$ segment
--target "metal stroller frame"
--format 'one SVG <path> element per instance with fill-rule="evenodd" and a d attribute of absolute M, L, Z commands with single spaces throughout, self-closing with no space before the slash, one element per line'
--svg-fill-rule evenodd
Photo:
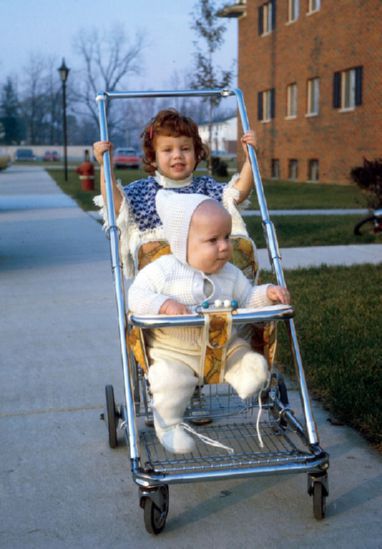
<path fill-rule="evenodd" d="M 252 400 L 244 404 L 230 391 L 223 387 L 211 386 L 199 395 L 199 400 L 213 402 L 216 408 L 209 408 L 208 413 L 217 421 L 201 430 L 229 442 L 236 448 L 233 456 L 222 455 L 222 451 L 198 449 L 197 456 L 171 456 L 155 442 L 155 434 L 147 429 L 139 433 L 137 419 L 140 415 L 146 416 L 146 425 L 150 420 L 150 411 L 144 377 L 136 365 L 126 341 L 127 325 L 148 328 L 176 326 L 203 326 L 204 316 L 160 317 L 127 317 L 122 272 L 119 254 L 119 234 L 114 211 L 110 153 L 104 153 L 104 163 L 108 224 L 107 232 L 110 240 L 111 261 L 117 304 L 119 337 L 123 371 L 125 404 L 116 407 L 112 385 L 106 387 L 106 414 L 110 447 L 116 446 L 118 425 L 124 432 L 130 452 L 132 478 L 139 487 L 141 506 L 144 510 L 145 529 L 157 535 L 165 527 L 169 502 L 168 484 L 286 473 L 308 473 L 308 494 L 313 496 L 314 517 L 321 520 L 325 515 L 325 502 L 328 495 L 328 479 L 329 455 L 320 447 L 317 429 L 313 416 L 291 306 L 279 306 L 273 311 L 258 311 L 232 316 L 234 324 L 242 324 L 282 320 L 286 325 L 298 383 L 304 422 L 299 422 L 289 405 L 282 379 L 274 375 L 265 406 L 269 413 L 269 422 L 262 425 L 266 450 L 260 450 L 251 428 L 251 417 L 255 404 Z M 241 89 L 207 89 L 205 90 L 100 92 L 97 96 L 101 140 L 108 140 L 106 101 L 124 98 L 220 97 L 235 96 L 244 133 L 250 127 Z M 248 147 L 263 227 L 271 264 L 279 285 L 286 286 L 281 263 L 281 257 L 274 227 L 270 219 L 254 148 Z M 221 425 L 215 409 L 223 410 L 230 409 L 228 421 Z M 240 423 L 232 422 L 233 413 L 240 419 Z"/>

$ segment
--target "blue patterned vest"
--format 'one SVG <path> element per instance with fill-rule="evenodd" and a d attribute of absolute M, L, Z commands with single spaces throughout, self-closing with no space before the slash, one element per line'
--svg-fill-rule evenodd
<path fill-rule="evenodd" d="M 156 182 L 155 178 L 151 176 L 145 179 L 138 180 L 123 188 L 134 221 L 141 232 L 154 229 L 162 224 L 157 213 L 155 199 L 157 191 L 163 188 Z M 169 190 L 185 194 L 194 193 L 202 194 L 210 197 L 220 202 L 222 201 L 222 196 L 225 185 L 220 184 L 210 176 L 199 176 L 193 178 L 191 183 L 187 186 L 178 188 L 171 187 Z"/>

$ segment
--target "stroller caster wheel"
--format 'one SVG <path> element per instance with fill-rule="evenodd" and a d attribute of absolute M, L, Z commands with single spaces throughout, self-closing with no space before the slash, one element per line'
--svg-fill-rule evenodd
<path fill-rule="evenodd" d="M 148 428 L 149 427 L 153 428 L 154 426 L 154 422 L 153 418 L 149 417 L 146 417 L 145 420 L 145 424 Z"/>
<path fill-rule="evenodd" d="M 325 472 L 324 474 L 312 475 L 308 475 L 308 494 L 313 497 L 313 515 L 316 520 L 321 520 L 325 518 L 326 512 L 326 499 L 329 494 L 328 485 L 328 476 Z"/>
<path fill-rule="evenodd" d="M 118 423 L 119 415 L 117 411 L 115 403 L 113 386 L 108 384 L 105 388 L 106 406 L 106 412 L 105 417 L 107 422 L 108 436 L 109 446 L 112 448 L 116 448 L 118 444 L 117 435 L 117 427 Z"/>
<path fill-rule="evenodd" d="M 147 532 L 154 535 L 157 535 L 161 533 L 165 527 L 169 508 L 169 492 L 168 485 L 163 485 L 158 488 L 147 490 L 142 490 L 142 495 L 140 499 L 140 505 L 144 511 L 144 522 Z"/>
<path fill-rule="evenodd" d="M 324 493 L 324 489 L 323 485 L 319 482 L 315 482 L 313 488 L 313 512 L 315 520 L 321 520 L 325 518 L 326 510 L 326 497 Z"/>

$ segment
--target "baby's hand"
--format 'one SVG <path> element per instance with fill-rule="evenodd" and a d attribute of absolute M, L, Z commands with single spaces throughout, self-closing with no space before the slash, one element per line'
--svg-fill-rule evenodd
<path fill-rule="evenodd" d="M 252 130 L 250 130 L 244 134 L 241 138 L 241 143 L 247 159 L 248 155 L 247 144 L 251 145 L 256 149 L 257 145 L 257 142 L 255 132 Z"/>
<path fill-rule="evenodd" d="M 280 286 L 274 285 L 270 285 L 267 289 L 267 296 L 270 300 L 284 304 L 289 304 L 290 302 L 290 295 L 288 290 L 287 289 Z"/>
<path fill-rule="evenodd" d="M 183 315 L 190 314 L 189 310 L 185 305 L 180 303 L 175 300 L 171 299 L 167 299 L 162 305 L 159 311 L 159 314 L 174 315 Z"/>
<path fill-rule="evenodd" d="M 111 154 L 112 152 L 112 143 L 109 141 L 98 141 L 93 144 L 93 148 L 94 156 L 100 165 L 102 166 L 104 162 L 103 159 L 103 153 L 106 151 L 110 151 Z"/>

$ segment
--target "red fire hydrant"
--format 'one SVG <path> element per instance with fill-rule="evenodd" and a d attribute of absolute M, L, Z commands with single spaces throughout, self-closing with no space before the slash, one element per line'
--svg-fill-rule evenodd
<path fill-rule="evenodd" d="M 79 175 L 82 190 L 87 191 L 94 190 L 94 178 L 95 180 L 94 171 L 94 165 L 90 160 L 89 151 L 85 149 L 85 157 L 83 162 L 76 169 L 76 171 Z"/>

